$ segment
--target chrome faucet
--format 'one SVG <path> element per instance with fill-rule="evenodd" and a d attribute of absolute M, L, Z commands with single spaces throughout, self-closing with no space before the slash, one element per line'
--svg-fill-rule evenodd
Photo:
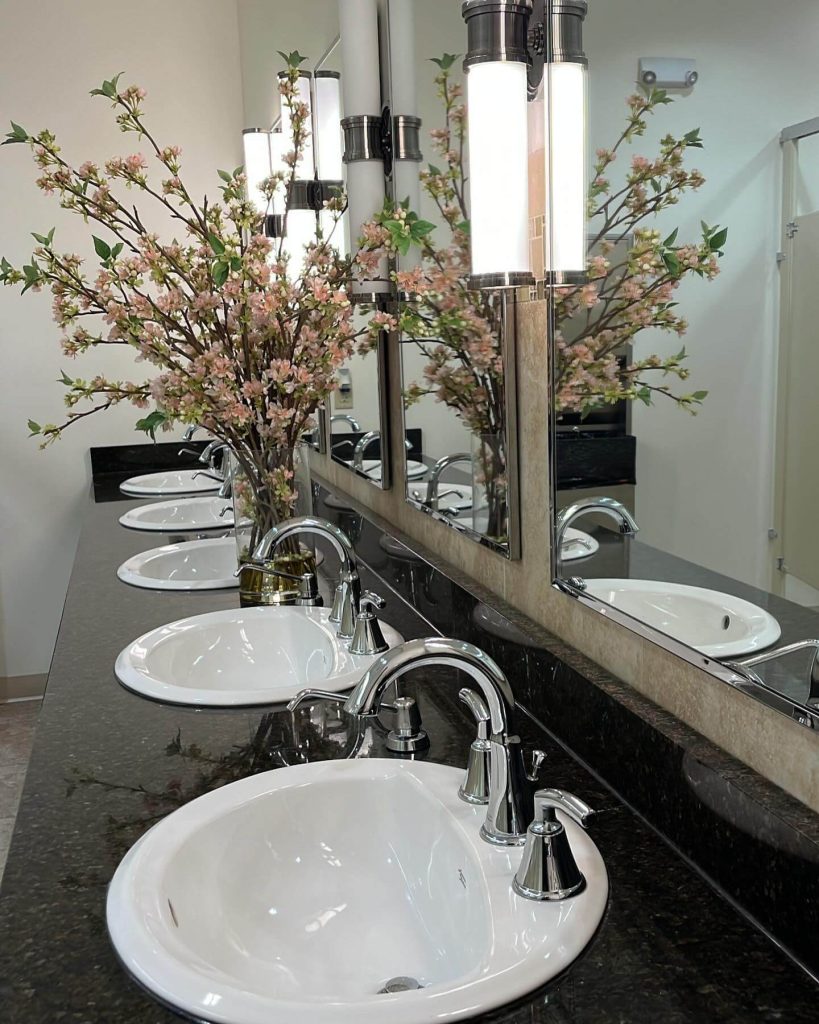
<path fill-rule="evenodd" d="M 339 413 L 331 416 L 330 420 L 331 424 L 338 422 L 346 422 L 350 427 L 353 432 L 361 432 L 361 426 L 357 419 L 350 414 Z"/>
<path fill-rule="evenodd" d="M 621 502 L 609 497 L 602 496 L 580 500 L 562 510 L 557 517 L 555 531 L 555 578 L 561 579 L 562 548 L 566 531 L 572 522 L 582 515 L 595 512 L 604 514 L 618 523 L 620 535 L 633 537 L 639 530 L 639 526 L 630 512 Z"/>
<path fill-rule="evenodd" d="M 386 689 L 408 671 L 429 666 L 448 666 L 461 670 L 473 679 L 481 693 L 488 715 L 488 738 L 490 745 L 490 779 L 486 817 L 481 829 L 482 839 L 502 847 L 523 845 L 532 815 L 529 780 L 525 772 L 520 737 L 511 733 L 514 710 L 514 697 L 505 675 L 492 659 L 474 645 L 454 639 L 430 638 L 411 640 L 386 652 L 370 668 L 344 703 L 343 711 L 360 719 L 376 716 Z"/>
<path fill-rule="evenodd" d="M 357 567 L 357 562 L 351 541 L 342 530 L 325 520 L 304 516 L 295 518 L 273 528 L 261 539 L 254 553 L 254 559 L 262 562 L 272 559 L 277 549 L 285 540 L 305 534 L 324 537 L 329 541 L 339 558 L 341 565 L 341 572 L 329 621 L 337 624 L 337 634 L 340 639 L 352 640 L 360 611 L 361 585 Z"/>
<path fill-rule="evenodd" d="M 355 445 L 353 453 L 353 467 L 358 471 L 363 471 L 363 461 L 365 450 L 375 441 L 381 438 L 381 432 L 378 430 L 373 430 L 364 434 Z"/>
<path fill-rule="evenodd" d="M 426 505 L 434 511 L 438 511 L 440 498 L 439 491 L 440 479 L 443 473 L 449 466 L 462 462 L 472 463 L 472 456 L 468 453 L 453 453 L 438 460 L 431 470 L 427 488 Z"/>

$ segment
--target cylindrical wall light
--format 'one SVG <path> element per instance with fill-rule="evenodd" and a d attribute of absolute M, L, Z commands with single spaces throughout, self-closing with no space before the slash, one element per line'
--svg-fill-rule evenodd
<path fill-rule="evenodd" d="M 268 211 L 268 202 L 267 198 L 260 188 L 261 183 L 268 179 L 272 173 L 270 145 L 270 131 L 258 128 L 248 128 L 243 131 L 244 167 L 247 184 L 246 185 L 247 197 L 259 214 L 263 217 Z"/>
<path fill-rule="evenodd" d="M 477 288 L 517 287 L 531 283 L 528 211 L 527 75 L 529 56 L 527 39 L 532 0 L 466 0 L 461 9 L 468 31 L 467 54 L 463 64 L 467 77 L 468 139 L 469 152 L 472 285 Z"/>
<path fill-rule="evenodd" d="M 343 167 L 342 156 L 343 152 L 341 122 L 341 88 L 340 75 L 337 71 L 321 70 L 314 74 L 316 136 L 315 145 L 317 156 L 317 171 L 319 179 L 337 181 L 343 178 Z"/>
<path fill-rule="evenodd" d="M 546 240 L 546 282 L 557 285 L 582 283 L 586 275 L 587 159 L 587 60 L 583 50 L 582 30 L 588 7 L 586 0 L 547 0 L 544 24 L 544 75 L 546 130 L 546 186 L 550 200 L 548 213 L 549 225 Z"/>

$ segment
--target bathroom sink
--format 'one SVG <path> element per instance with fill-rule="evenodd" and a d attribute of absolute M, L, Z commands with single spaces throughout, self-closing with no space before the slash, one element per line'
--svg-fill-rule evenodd
<path fill-rule="evenodd" d="M 235 574 L 238 564 L 235 538 L 231 536 L 226 538 L 206 539 L 168 545 L 138 553 L 118 567 L 117 575 L 123 582 L 142 588 L 164 590 L 204 590 L 236 588 L 239 582 Z"/>
<path fill-rule="evenodd" d="M 119 522 L 125 527 L 136 530 L 155 532 L 200 531 L 217 529 L 226 530 L 234 527 L 233 510 L 230 500 L 214 497 L 184 497 L 178 499 L 143 505 L 129 511 L 120 517 Z M 220 513 L 226 509 L 224 515 L 220 517 Z"/>
<path fill-rule="evenodd" d="M 148 589 L 184 591 L 238 588 L 239 581 L 235 574 L 238 564 L 235 538 L 231 536 L 224 538 L 204 539 L 168 545 L 138 553 L 130 558 L 117 569 L 117 576 L 124 582 L 134 586 Z M 315 552 L 315 559 L 318 566 L 323 560 L 323 553 Z"/>
<path fill-rule="evenodd" d="M 779 624 L 768 612 L 748 602 L 730 595 L 702 588 L 672 583 L 642 580 L 588 579 L 586 592 L 602 601 L 713 658 L 720 659 L 734 657 L 764 649 L 777 641 L 781 633 Z"/>
<path fill-rule="evenodd" d="M 157 824 L 125 855 L 107 891 L 108 932 L 124 967 L 161 1002 L 197 1020 L 230 1024 L 429 1024 L 470 1019 L 533 991 L 566 969 L 591 941 L 606 907 L 608 884 L 604 863 L 592 840 L 572 820 L 562 819 L 588 887 L 562 903 L 536 902 L 516 896 L 510 884 L 521 857 L 521 848 L 495 848 L 478 837 L 485 811 L 456 797 L 464 771 L 427 762 L 360 759 L 317 762 L 259 774 L 217 789 L 185 805 Z"/>
<path fill-rule="evenodd" d="M 162 496 L 183 494 L 215 492 L 219 489 L 220 483 L 202 474 L 202 469 L 171 471 L 147 474 L 130 478 L 120 485 L 120 489 L 123 493 L 136 496 Z"/>
<path fill-rule="evenodd" d="M 303 688 L 312 687 L 338 692 L 353 688 L 375 658 L 350 654 L 345 641 L 337 640 L 335 624 L 329 622 L 330 609 L 286 606 L 221 610 L 179 620 L 142 635 L 119 654 L 114 668 L 118 679 L 128 688 L 150 698 L 171 703 L 204 706 L 241 706 L 287 702 Z M 392 647 L 402 642 L 402 636 L 382 622 L 385 642 Z"/>

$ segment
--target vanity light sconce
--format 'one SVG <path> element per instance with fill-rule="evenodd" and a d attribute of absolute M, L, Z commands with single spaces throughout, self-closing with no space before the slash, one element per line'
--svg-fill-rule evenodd
<path fill-rule="evenodd" d="M 542 119 L 546 193 L 549 200 L 544 277 L 547 288 L 586 282 L 586 210 L 587 62 L 582 43 L 582 27 L 589 8 L 586 0 L 465 0 L 461 11 L 467 25 L 468 43 L 464 67 L 467 77 L 468 132 L 470 154 L 472 287 L 481 288 L 510 288 L 534 284 L 530 260 L 528 199 L 530 150 L 527 100 L 534 105 L 531 116 Z"/>

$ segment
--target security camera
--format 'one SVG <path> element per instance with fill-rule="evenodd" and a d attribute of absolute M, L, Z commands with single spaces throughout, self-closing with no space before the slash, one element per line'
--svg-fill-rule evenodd
<path fill-rule="evenodd" d="M 642 82 L 648 86 L 652 86 L 656 84 L 657 77 L 655 72 L 652 70 L 647 70 L 642 73 Z"/>

